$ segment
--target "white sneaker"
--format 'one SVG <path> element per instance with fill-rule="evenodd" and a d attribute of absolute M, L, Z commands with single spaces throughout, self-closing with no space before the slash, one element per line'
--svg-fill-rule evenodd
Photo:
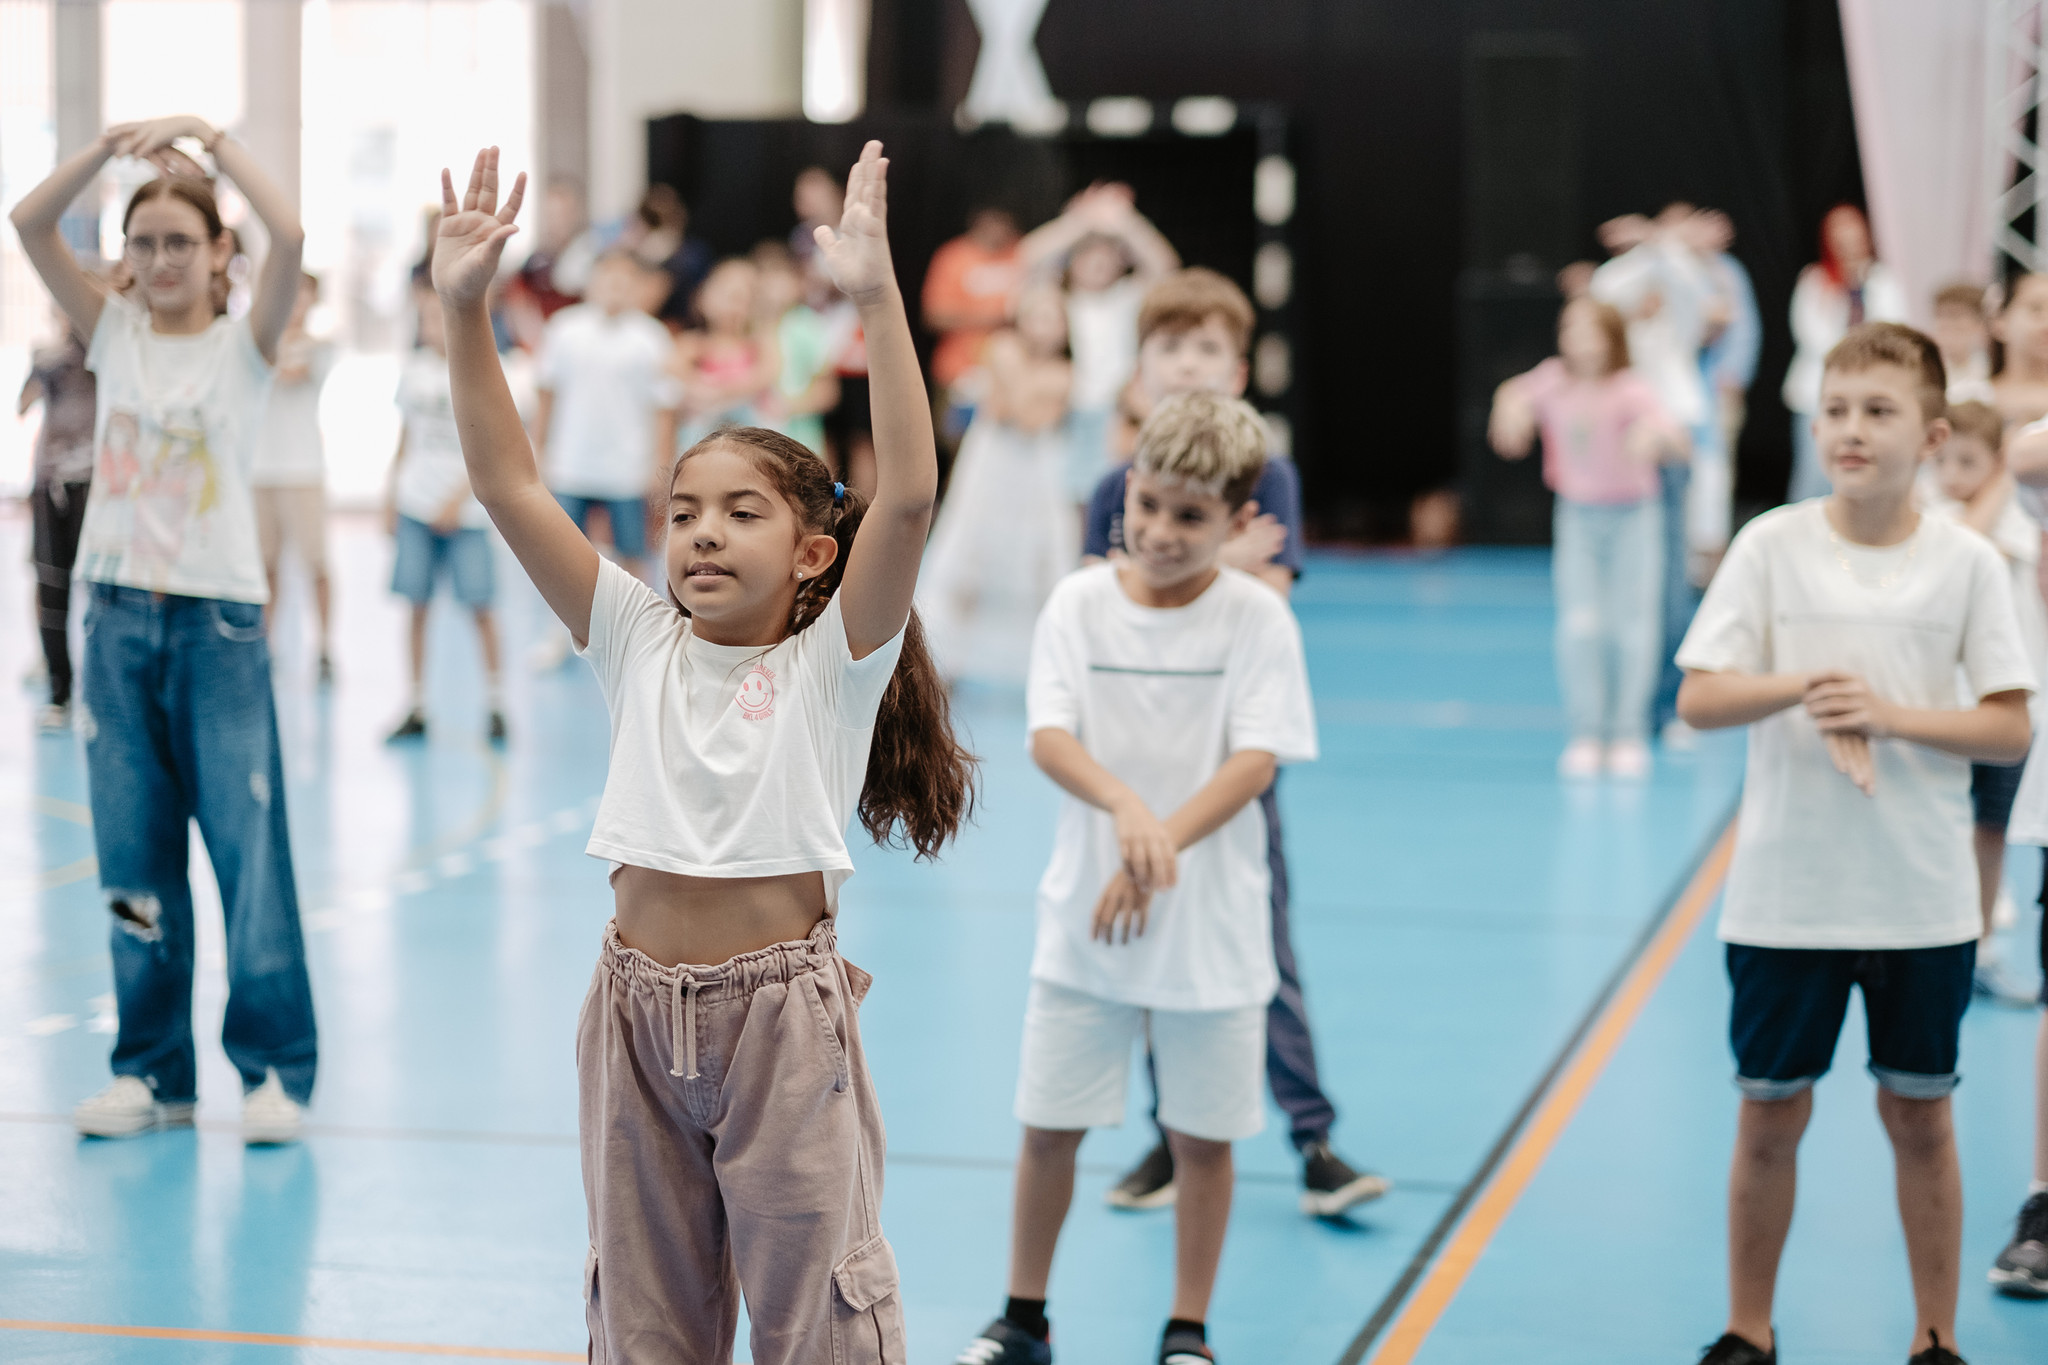
<path fill-rule="evenodd" d="M 1589 738 L 1579 738 L 1570 742 L 1558 760 L 1558 772 L 1561 777 L 1577 780 L 1596 778 L 1600 774 L 1602 765 L 1602 747 L 1599 741 Z"/>
<path fill-rule="evenodd" d="M 1607 748 L 1605 755 L 1606 772 L 1614 778 L 1634 781 L 1646 779 L 1651 772 L 1652 756 L 1646 743 L 1638 739 L 1618 741 Z"/>
<path fill-rule="evenodd" d="M 58 734 L 69 730 L 71 725 L 71 709 L 69 703 L 61 704 L 52 703 L 40 707 L 37 712 L 37 729 L 44 734 Z"/>
<path fill-rule="evenodd" d="M 191 1125 L 196 1105 L 190 1101 L 170 1104 L 160 1103 L 148 1083 L 135 1076 L 118 1076 L 105 1089 L 77 1105 L 73 1112 L 74 1127 L 84 1136 L 111 1138 L 131 1137 L 163 1128 Z"/>
<path fill-rule="evenodd" d="M 264 1083 L 244 1095 L 242 1128 L 245 1144 L 254 1145 L 290 1143 L 299 1140 L 304 1108 L 286 1094 L 274 1068 L 268 1071 Z"/>
<path fill-rule="evenodd" d="M 1665 724 L 1661 732 L 1661 742 L 1666 749 L 1675 752 L 1692 752 L 1698 748 L 1700 732 L 1681 719 L 1675 718 Z"/>

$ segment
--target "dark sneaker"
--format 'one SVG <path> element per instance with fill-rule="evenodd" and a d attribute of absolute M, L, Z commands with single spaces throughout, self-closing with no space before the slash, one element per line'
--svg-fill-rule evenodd
<path fill-rule="evenodd" d="M 1733 1333 L 1726 1333 L 1709 1347 L 1699 1361 L 1699 1365 L 1776 1365 L 1775 1345 L 1768 1351 L 1760 1349 L 1748 1340 Z"/>
<path fill-rule="evenodd" d="M 389 743 L 401 742 L 424 738 L 427 730 L 426 722 L 422 711 L 415 709 L 408 712 L 402 721 L 386 738 Z"/>
<path fill-rule="evenodd" d="M 1172 1206 L 1176 1199 L 1173 1157 L 1167 1144 L 1163 1139 L 1105 1195 L 1105 1202 L 1112 1207 L 1127 1210 L 1146 1210 Z"/>
<path fill-rule="evenodd" d="M 1163 1339 L 1159 1361 L 1160 1365 L 1212 1365 L 1216 1358 L 1213 1352 L 1201 1337 L 1190 1331 L 1177 1331 L 1166 1335 Z"/>
<path fill-rule="evenodd" d="M 1988 1279 L 2004 1295 L 2023 1298 L 2048 1298 L 2048 1190 L 2030 1196 L 2019 1211 L 2014 1238 L 1997 1257 Z"/>
<path fill-rule="evenodd" d="M 1908 1365 L 1967 1365 L 1960 1356 L 1941 1344 L 1937 1333 L 1930 1329 L 1930 1345 L 1909 1357 Z"/>
<path fill-rule="evenodd" d="M 487 740 L 495 745 L 507 742 L 507 725 L 502 712 L 494 710 L 489 713 L 487 729 Z"/>
<path fill-rule="evenodd" d="M 1002 1317 L 993 1322 L 957 1356 L 954 1365 L 1051 1365 L 1053 1354 L 1049 1341 L 1041 1341 Z"/>
<path fill-rule="evenodd" d="M 335 670 L 330 656 L 324 653 L 318 657 L 317 668 L 317 683 L 321 686 L 331 686 L 335 680 Z"/>
<path fill-rule="evenodd" d="M 1382 1197 L 1391 1187 L 1391 1181 L 1377 1173 L 1357 1171 L 1334 1153 L 1326 1141 L 1318 1141 L 1302 1150 L 1304 1192 L 1299 1203 L 1304 1214 L 1315 1217 L 1334 1217 L 1355 1206 Z"/>

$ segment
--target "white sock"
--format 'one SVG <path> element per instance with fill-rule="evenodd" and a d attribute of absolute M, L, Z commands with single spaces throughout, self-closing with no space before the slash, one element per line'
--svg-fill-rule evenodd
<path fill-rule="evenodd" d="M 409 710 L 416 712 L 424 712 L 424 686 L 423 681 L 416 681 L 411 686 L 410 691 Z"/>
<path fill-rule="evenodd" d="M 2037 1180 L 2030 1181 L 2029 1190 L 2029 1197 L 2048 1192 L 2048 1180 Z"/>
<path fill-rule="evenodd" d="M 500 711 L 504 710 L 502 687 L 500 676 L 494 673 L 486 676 L 486 687 L 487 709 L 491 711 Z"/>

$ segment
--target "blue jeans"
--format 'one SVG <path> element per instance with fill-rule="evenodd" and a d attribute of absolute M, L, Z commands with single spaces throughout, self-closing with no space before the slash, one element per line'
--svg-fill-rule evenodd
<path fill-rule="evenodd" d="M 611 499 L 556 493 L 557 500 L 581 532 L 588 536 L 588 517 L 593 506 L 605 507 L 610 523 L 613 548 L 621 558 L 635 560 L 643 559 L 648 555 L 647 504 L 644 498 Z"/>
<path fill-rule="evenodd" d="M 85 617 L 81 715 L 100 879 L 113 916 L 111 943 L 119 1021 L 111 1070 L 147 1080 L 162 1102 L 196 1099 L 197 1065 L 191 1018 L 195 940 L 188 862 L 188 822 L 196 818 L 220 888 L 224 912 L 229 991 L 221 1041 L 247 1087 L 257 1086 L 274 1067 L 287 1093 L 302 1103 L 310 1097 L 316 1068 L 316 1033 L 288 839 L 282 768 L 262 607 L 93 584 Z"/>
<path fill-rule="evenodd" d="M 1274 1099 L 1290 1120 L 1290 1137 L 1297 1150 L 1327 1139 L 1336 1119 L 1335 1107 L 1321 1088 L 1290 931 L 1288 876 L 1282 842 L 1276 780 L 1259 798 L 1267 833 L 1267 852 L 1271 880 L 1270 909 L 1279 987 L 1269 1006 L 1267 1022 L 1267 1080 Z M 1154 1095 L 1152 1117 L 1157 1124 L 1157 1085 L 1148 1052 L 1147 1064 Z"/>
<path fill-rule="evenodd" d="M 1561 498 L 1555 503 L 1553 573 L 1556 607 L 1556 661 L 1571 737 L 1605 742 L 1643 739 L 1647 734 L 1664 641 L 1663 614 L 1666 539 L 1663 501 L 1655 498 L 1613 506 L 1577 503 Z"/>

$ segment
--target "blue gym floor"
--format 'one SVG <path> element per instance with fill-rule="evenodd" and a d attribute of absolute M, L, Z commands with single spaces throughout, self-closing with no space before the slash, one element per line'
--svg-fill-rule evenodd
<path fill-rule="evenodd" d="M 436 611 L 430 743 L 392 750 L 380 738 L 402 709 L 402 612 L 385 591 L 390 551 L 367 517 L 336 519 L 339 684 L 316 691 L 301 592 L 281 608 L 277 674 L 297 864 L 324 1043 L 320 1083 L 302 1146 L 248 1152 L 237 1139 L 238 1084 L 212 1042 L 198 1129 L 120 1143 L 79 1141 L 65 1114 L 106 1079 L 111 989 L 77 741 L 33 734 L 27 576 L 0 597 L 0 1343 L 0 1361 L 272 1364 L 470 1358 L 581 1359 L 584 1227 L 575 1138 L 571 1030 L 610 903 L 601 865 L 580 852 L 605 770 L 606 723 L 594 679 L 580 662 L 534 677 L 520 663 L 542 622 L 539 600 L 504 560 L 512 743 L 499 755 L 486 746 L 471 630 L 450 607 Z M 1282 781 L 1299 948 L 1341 1152 L 1394 1177 L 1395 1193 L 1344 1222 L 1312 1223 L 1295 1210 L 1297 1170 L 1280 1125 L 1239 1147 L 1241 1185 L 1210 1332 L 1224 1362 L 1336 1365 L 1495 1145 L 1654 918 L 1688 882 L 1733 809 L 1740 781 L 1740 737 L 1716 736 L 1639 787 L 1559 785 L 1547 559 L 1541 552 L 1466 551 L 1441 559 L 1315 555 L 1296 600 L 1308 641 L 1325 757 Z M 861 1021 L 890 1133 L 886 1224 L 900 1256 L 914 1365 L 943 1365 L 1001 1305 L 1015 1129 L 1010 1108 L 1037 877 L 1049 848 L 1056 795 L 1024 759 L 1021 697 L 978 692 L 960 705 L 987 768 L 983 817 L 937 868 L 867 849 L 843 899 L 842 946 L 878 979 Z M 1735 1106 L 1723 1041 L 1725 995 L 1709 918 L 1693 936 L 1415 1359 L 1425 1364 L 1690 1361 L 1722 1323 L 1722 1181 Z M 1911 1312 L 1888 1169 L 1853 1019 L 1810 1140 L 1779 1312 L 1787 1363 L 1901 1360 Z M 2026 1185 L 2033 1013 L 1980 1007 L 1968 1018 L 1959 1112 L 1968 1200 L 1961 1345 L 1975 1365 L 2048 1360 L 2048 1305 L 1995 1300 L 1981 1279 Z M 1133 1365 L 1152 1359 L 1170 1285 L 1171 1215 L 1110 1213 L 1100 1194 L 1150 1136 L 1135 1123 L 1091 1137 L 1051 1296 L 1062 1365 Z M 217 1036 L 222 987 L 217 906 L 203 885 L 199 1032 Z M 0 563 L 24 559 L 25 519 L 0 514 Z M 2023 902 L 2037 878 L 2032 853 L 2014 855 Z M 2024 962 L 2029 909 L 2007 951 Z"/>

